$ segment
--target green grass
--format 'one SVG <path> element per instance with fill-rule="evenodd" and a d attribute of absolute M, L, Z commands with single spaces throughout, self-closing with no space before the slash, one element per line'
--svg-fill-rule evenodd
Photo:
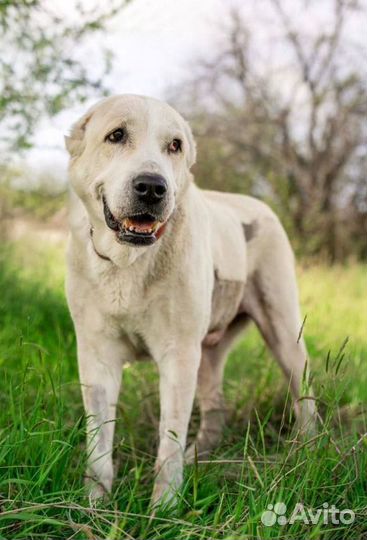
<path fill-rule="evenodd" d="M 83 410 L 78 383 L 74 335 L 63 292 L 63 258 L 61 249 L 38 247 L 24 242 L 2 250 L 0 265 L 0 539 L 66 538 L 207 539 L 283 538 L 288 539 L 362 539 L 367 530 L 366 440 L 360 438 L 366 432 L 367 370 L 366 366 L 367 346 L 365 335 L 367 314 L 365 273 L 361 266 L 299 269 L 303 311 L 307 316 L 305 332 L 312 363 L 315 391 L 323 421 L 318 436 L 309 443 L 296 440 L 291 430 L 291 409 L 286 385 L 278 368 L 267 352 L 255 329 L 251 329 L 229 359 L 226 370 L 225 391 L 228 404 L 228 423 L 222 443 L 214 454 L 212 463 L 199 463 L 186 469 L 181 499 L 175 512 L 161 510 L 150 520 L 148 506 L 153 477 L 154 456 L 157 444 L 158 404 L 157 375 L 153 364 L 135 364 L 124 370 L 124 390 L 119 404 L 115 450 L 118 471 L 111 500 L 95 509 L 90 507 L 83 489 L 83 472 L 85 463 Z M 297 502 L 314 511 L 324 503 L 356 512 L 353 524 L 305 524 L 297 521 L 293 524 L 264 527 L 260 518 L 267 506 L 281 501 L 287 504 L 288 516 Z M 189 434 L 192 438 L 198 423 L 198 414 L 195 410 Z"/>

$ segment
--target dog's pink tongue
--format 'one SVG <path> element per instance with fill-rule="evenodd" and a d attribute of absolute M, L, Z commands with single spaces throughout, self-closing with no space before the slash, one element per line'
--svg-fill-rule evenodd
<path fill-rule="evenodd" d="M 133 227 L 135 231 L 142 233 L 150 232 L 155 224 L 155 223 L 151 221 L 145 221 L 147 222 L 131 219 L 127 219 L 125 222 L 125 226 L 129 228 Z"/>
<path fill-rule="evenodd" d="M 141 233 L 148 232 L 152 229 L 153 224 L 151 221 L 150 223 L 148 222 L 144 223 L 140 222 L 138 223 L 134 222 L 133 225 L 136 231 L 141 232 Z"/>

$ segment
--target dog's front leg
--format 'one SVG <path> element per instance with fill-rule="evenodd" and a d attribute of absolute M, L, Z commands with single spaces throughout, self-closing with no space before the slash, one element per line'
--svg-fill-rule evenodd
<path fill-rule="evenodd" d="M 157 361 L 159 369 L 160 383 L 160 424 L 159 433 L 160 439 L 156 467 L 156 478 L 151 502 L 155 504 L 160 501 L 167 502 L 173 499 L 182 482 L 183 474 L 183 458 L 186 442 L 187 432 L 196 388 L 198 368 L 200 363 L 201 349 L 200 345 L 195 346 L 182 347 L 165 354 Z"/>
<path fill-rule="evenodd" d="M 91 332 L 77 331 L 79 372 L 84 405 L 87 418 L 87 450 L 88 456 L 87 483 L 90 499 L 95 500 L 111 490 L 113 475 L 112 452 L 115 421 L 115 412 L 120 388 L 124 353 L 123 343 L 114 338 L 110 338 Z"/>

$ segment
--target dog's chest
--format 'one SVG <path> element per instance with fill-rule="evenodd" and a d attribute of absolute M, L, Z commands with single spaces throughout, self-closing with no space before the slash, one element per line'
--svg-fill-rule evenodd
<path fill-rule="evenodd" d="M 144 325 L 147 320 L 147 310 L 149 303 L 149 293 L 144 298 L 143 294 L 144 288 L 140 288 L 132 279 L 127 286 L 127 281 L 115 274 L 113 280 L 107 279 L 101 279 L 98 288 L 98 299 L 99 309 L 104 315 L 106 323 L 114 326 L 124 341 L 129 345 L 131 352 L 130 360 L 145 360 L 150 357 L 148 349 L 143 338 L 144 330 Z"/>
<path fill-rule="evenodd" d="M 112 266 L 104 272 L 98 274 L 98 276 L 95 280 L 95 292 L 97 293 L 99 309 L 109 316 L 124 323 L 124 326 L 130 323 L 134 328 L 134 321 L 140 319 L 143 315 L 149 301 L 149 291 L 147 291 L 143 279 L 135 272 L 125 272 Z"/>

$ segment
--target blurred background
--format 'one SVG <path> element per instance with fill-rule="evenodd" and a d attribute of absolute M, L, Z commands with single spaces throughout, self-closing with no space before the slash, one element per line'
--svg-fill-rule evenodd
<path fill-rule="evenodd" d="M 102 3 L 95 0 L 19 0 L 1 2 L 0 123 L 0 234 L 4 240 L 17 240 L 28 232 L 54 241 L 64 240 L 66 233 L 67 156 L 62 139 L 71 125 L 86 108 L 105 95 L 128 92 L 144 94 L 167 100 L 191 122 L 198 144 L 198 160 L 194 170 L 196 181 L 203 187 L 254 195 L 269 203 L 282 219 L 299 258 L 332 263 L 363 259 L 366 255 L 365 229 L 367 210 L 366 155 L 366 3 L 362 0 L 252 0 L 223 2 L 219 0 L 172 2 L 168 0 L 107 0 Z"/>

